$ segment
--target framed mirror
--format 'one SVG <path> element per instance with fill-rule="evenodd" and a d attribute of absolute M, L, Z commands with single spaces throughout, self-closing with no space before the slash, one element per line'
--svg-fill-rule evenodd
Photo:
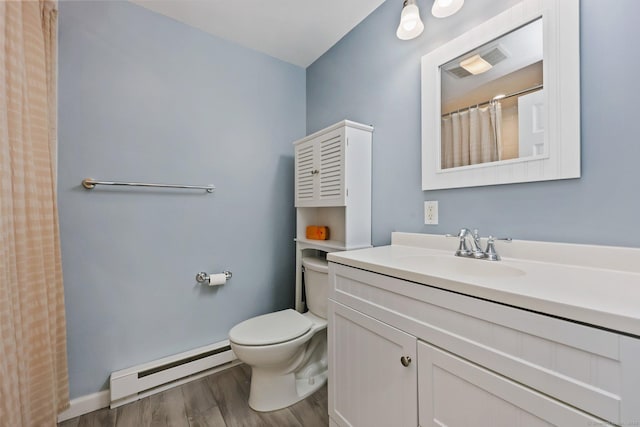
<path fill-rule="evenodd" d="M 427 190 L 573 178 L 580 177 L 579 16 L 579 0 L 525 0 L 424 56 L 422 62 L 422 189 Z"/>

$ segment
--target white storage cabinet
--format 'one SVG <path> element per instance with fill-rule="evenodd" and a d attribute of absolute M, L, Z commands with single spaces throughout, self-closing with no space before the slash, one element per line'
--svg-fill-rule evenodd
<path fill-rule="evenodd" d="M 295 181 L 296 233 L 296 309 L 301 312 L 304 307 L 302 299 L 302 271 L 301 262 L 304 250 L 317 250 L 328 252 L 371 247 L 371 148 L 373 127 L 346 120 L 321 130 L 293 143 L 295 155 Z M 307 225 L 323 225 L 329 227 L 330 239 L 325 241 L 306 239 L 306 229 Z"/>

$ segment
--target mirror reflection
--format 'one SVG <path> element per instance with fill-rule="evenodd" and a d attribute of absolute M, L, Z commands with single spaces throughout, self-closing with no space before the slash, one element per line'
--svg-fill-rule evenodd
<path fill-rule="evenodd" d="M 542 19 L 538 19 L 497 39 L 483 45 L 440 66 L 441 90 L 441 169 L 447 169 L 506 160 L 546 156 L 544 132 L 543 49 Z"/>

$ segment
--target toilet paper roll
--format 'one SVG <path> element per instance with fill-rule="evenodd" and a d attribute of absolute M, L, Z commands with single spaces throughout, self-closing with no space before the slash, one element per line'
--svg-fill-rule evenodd
<path fill-rule="evenodd" d="M 225 284 L 227 279 L 225 273 L 219 273 L 217 274 L 212 274 L 209 276 L 210 278 L 209 286 L 217 286 Z"/>

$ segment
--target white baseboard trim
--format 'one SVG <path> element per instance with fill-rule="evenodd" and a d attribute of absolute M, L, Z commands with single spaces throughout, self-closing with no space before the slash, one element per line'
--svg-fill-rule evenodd
<path fill-rule="evenodd" d="M 109 406 L 110 402 L 110 397 L 109 390 L 104 390 L 102 391 L 72 399 L 70 402 L 70 407 L 58 415 L 58 422 L 62 422 Z"/>

